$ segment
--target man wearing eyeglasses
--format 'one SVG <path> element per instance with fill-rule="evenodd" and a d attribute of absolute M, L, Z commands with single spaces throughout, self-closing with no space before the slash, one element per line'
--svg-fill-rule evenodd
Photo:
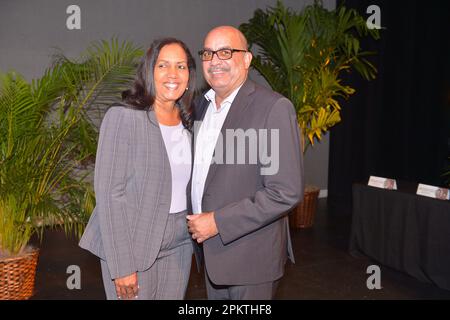
<path fill-rule="evenodd" d="M 203 250 L 207 293 L 209 299 L 273 299 L 280 279 L 284 273 L 284 266 L 288 257 L 294 262 L 289 229 L 287 214 L 303 197 L 303 163 L 300 145 L 300 134 L 293 105 L 288 99 L 248 79 L 248 73 L 253 55 L 248 51 L 246 38 L 238 29 L 228 26 L 213 28 L 206 36 L 203 49 L 199 52 L 205 78 L 211 88 L 195 107 L 195 117 L 201 124 L 194 134 L 194 163 L 192 179 L 188 193 L 191 197 L 192 215 L 188 215 L 188 228 L 193 238 Z M 242 150 L 242 146 L 226 139 L 228 130 L 245 132 L 267 130 L 278 134 L 278 139 L 271 141 L 267 148 L 273 153 L 278 152 L 278 166 L 276 172 L 263 174 L 265 164 L 259 152 L 257 163 L 230 163 L 226 154 L 231 152 L 235 155 L 249 150 Z M 220 153 L 224 154 L 221 162 L 214 158 Z M 251 148 L 250 144 L 244 144 L 245 149 Z M 219 143 L 219 139 L 224 139 L 223 143 Z"/>

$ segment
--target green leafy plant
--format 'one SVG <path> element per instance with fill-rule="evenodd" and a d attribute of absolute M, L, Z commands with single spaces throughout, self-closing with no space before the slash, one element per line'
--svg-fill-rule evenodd
<path fill-rule="evenodd" d="M 42 77 L 29 83 L 21 76 L 12 72 L 0 75 L 0 255 L 16 255 L 24 251 L 32 235 L 36 233 L 42 237 L 43 228 L 50 225 L 63 227 L 67 233 L 74 230 L 79 236 L 94 206 L 94 198 L 92 185 L 88 178 L 89 172 L 83 172 L 83 163 L 91 163 L 96 151 L 97 140 L 97 124 L 94 115 L 105 110 L 107 106 L 118 99 L 122 90 L 126 88 L 134 77 L 135 68 L 143 51 L 128 42 L 120 43 L 114 38 L 111 42 L 97 42 L 91 45 L 79 61 L 70 60 L 60 53 L 56 56 L 52 67 L 48 69 Z"/>
<path fill-rule="evenodd" d="M 279 92 L 291 100 L 296 108 L 298 121 L 302 130 L 303 146 L 305 152 L 308 145 L 322 138 L 322 134 L 341 121 L 340 113 L 341 107 L 339 98 L 347 98 L 355 92 L 354 88 L 343 83 L 341 75 L 354 69 L 366 79 L 375 79 L 376 69 L 365 57 L 372 53 L 361 50 L 360 37 L 370 36 L 376 39 L 380 38 L 378 30 L 368 28 L 365 19 L 354 10 L 341 6 L 333 10 L 326 10 L 320 1 L 315 1 L 313 5 L 306 6 L 300 13 L 285 7 L 279 0 L 276 6 L 265 11 L 258 9 L 248 23 L 241 24 L 240 29 L 248 39 L 250 47 L 255 45 L 259 48 L 253 60 L 253 65 L 275 91 Z"/>
<path fill-rule="evenodd" d="M 99 41 L 91 44 L 79 59 L 70 59 L 60 52 L 54 56 L 54 64 L 64 66 L 64 90 L 61 101 L 64 106 L 60 110 L 64 115 L 69 111 L 74 110 L 79 113 L 79 122 L 71 133 L 71 140 L 77 143 L 76 153 L 82 153 L 85 159 L 93 160 L 92 156 L 96 152 L 98 132 L 98 125 L 105 111 L 111 104 L 121 100 L 121 91 L 128 89 L 135 76 L 136 68 L 144 52 L 141 48 L 127 41 L 121 42 L 114 38 L 110 41 Z"/>

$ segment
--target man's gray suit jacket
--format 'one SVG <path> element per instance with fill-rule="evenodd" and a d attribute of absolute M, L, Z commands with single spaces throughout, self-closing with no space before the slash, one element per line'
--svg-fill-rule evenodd
<path fill-rule="evenodd" d="M 300 142 L 300 133 L 295 110 L 291 102 L 286 98 L 247 79 L 242 86 L 232 104 L 221 131 L 224 141 L 222 150 L 224 163 L 226 159 L 226 129 L 256 129 L 279 130 L 279 157 L 278 172 L 270 175 L 262 175 L 261 170 L 264 165 L 260 155 L 256 164 L 247 163 L 243 164 L 212 163 L 207 176 L 202 201 L 202 212 L 214 211 L 219 234 L 205 241 L 202 245 L 205 265 L 209 277 L 216 285 L 241 285 L 262 283 L 279 279 L 284 273 L 284 268 L 288 255 L 294 263 L 287 213 L 302 200 L 304 187 L 303 178 L 303 160 Z M 209 103 L 204 97 L 195 107 L 196 120 L 202 121 Z M 238 144 L 236 142 L 233 150 L 235 158 L 238 151 Z M 270 151 L 275 151 L 274 146 L 270 146 Z M 200 254 L 201 250 L 196 250 L 196 256 Z M 246 148 L 250 147 L 247 140 Z M 196 136 L 194 131 L 194 145 Z"/>

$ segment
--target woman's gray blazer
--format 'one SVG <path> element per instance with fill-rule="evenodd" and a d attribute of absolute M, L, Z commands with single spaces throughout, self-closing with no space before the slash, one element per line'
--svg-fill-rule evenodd
<path fill-rule="evenodd" d="M 108 110 L 102 122 L 96 159 L 94 183 L 96 198 L 96 206 L 79 244 L 83 248 L 91 252 L 106 261 L 112 278 L 117 278 L 150 268 L 156 259 L 162 240 L 170 207 L 171 197 L 171 174 L 169 160 L 156 116 L 154 111 L 143 111 L 126 108 L 122 106 L 114 106 Z"/>

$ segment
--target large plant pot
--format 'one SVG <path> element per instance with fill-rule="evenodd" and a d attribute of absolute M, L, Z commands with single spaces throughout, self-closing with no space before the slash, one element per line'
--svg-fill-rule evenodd
<path fill-rule="evenodd" d="M 289 216 L 289 222 L 291 228 L 309 228 L 313 226 L 314 222 L 314 218 L 316 213 L 317 207 L 317 203 L 320 190 L 319 188 L 312 186 L 306 186 L 305 188 L 304 197 L 303 201 L 293 210 Z"/>
<path fill-rule="evenodd" d="M 25 253 L 18 256 L 6 258 L 0 258 L 0 300 L 24 300 L 30 298 L 34 292 L 36 270 L 39 253 L 39 249 L 34 248 L 29 252 Z"/>

